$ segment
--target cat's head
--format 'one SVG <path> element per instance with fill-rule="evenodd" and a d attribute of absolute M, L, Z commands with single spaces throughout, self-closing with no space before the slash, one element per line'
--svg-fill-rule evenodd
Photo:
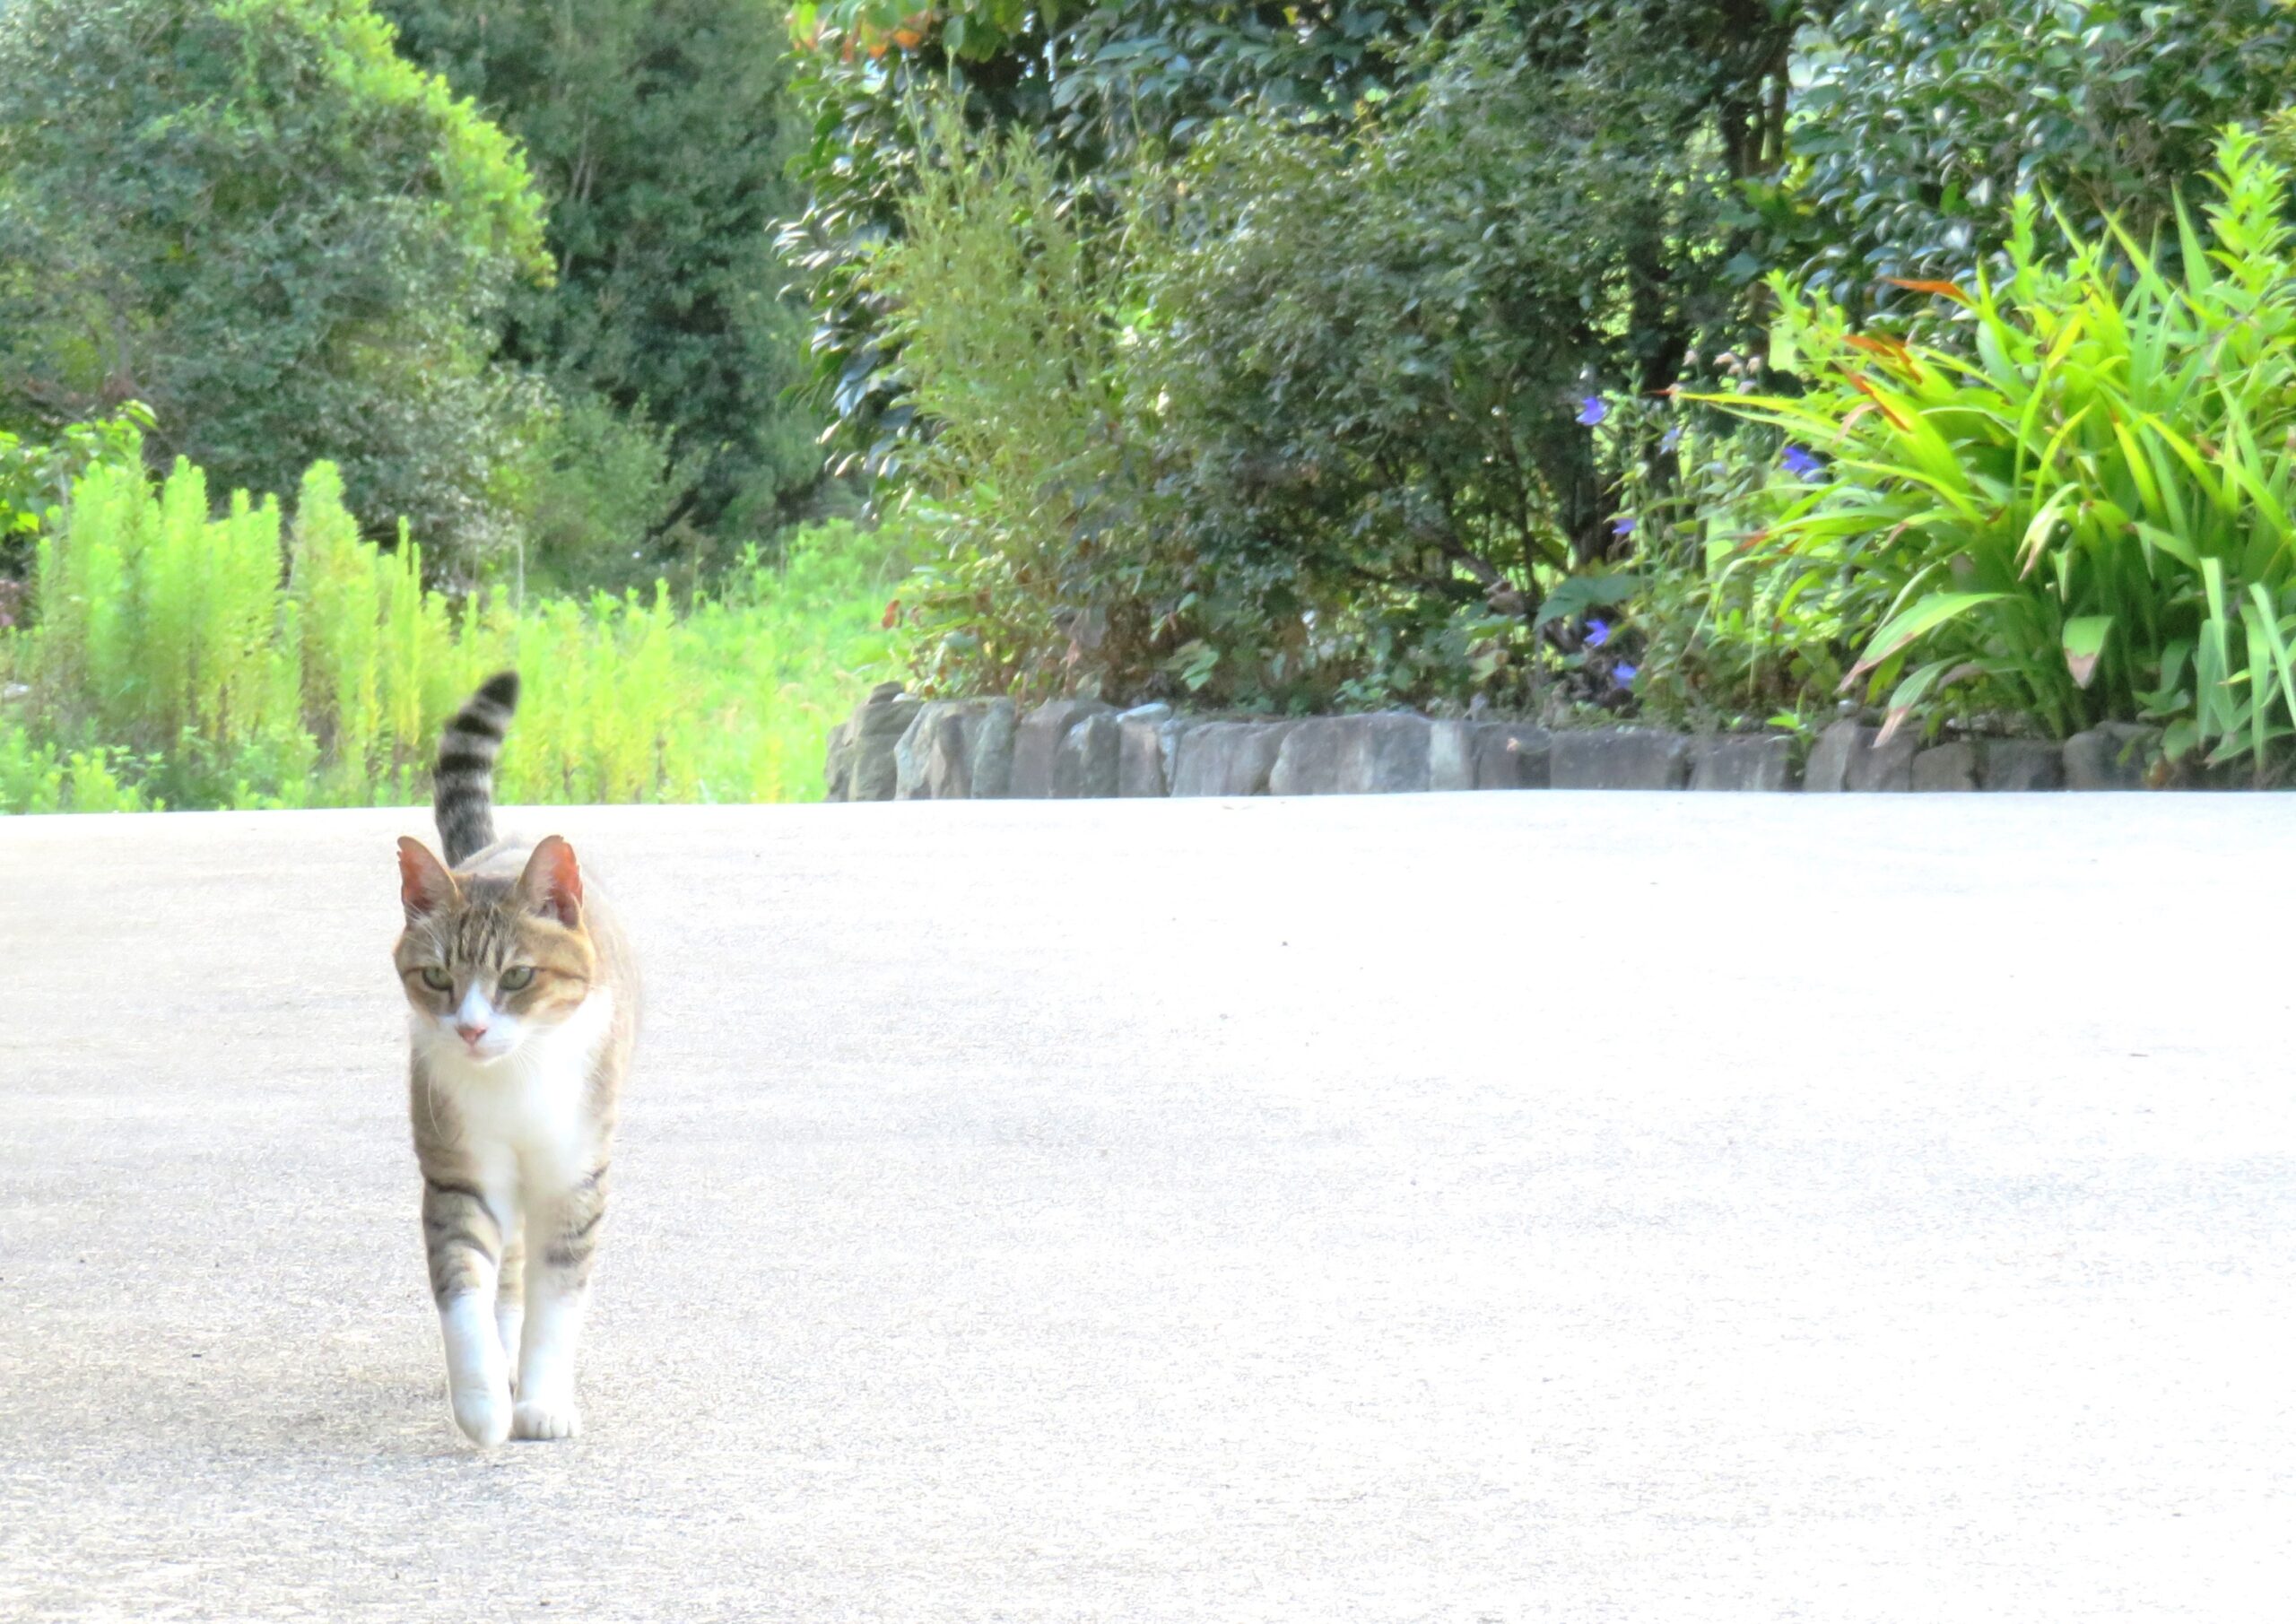
<path fill-rule="evenodd" d="M 596 952 L 584 925 L 581 877 L 573 849 L 553 835 L 537 844 L 518 879 L 453 873 L 418 840 L 401 838 L 398 854 L 406 925 L 393 954 L 407 999 L 415 1013 L 417 1043 L 467 1062 L 491 1064 L 509 1058 L 525 1043 L 570 1018 L 589 994 L 598 968 Z"/>

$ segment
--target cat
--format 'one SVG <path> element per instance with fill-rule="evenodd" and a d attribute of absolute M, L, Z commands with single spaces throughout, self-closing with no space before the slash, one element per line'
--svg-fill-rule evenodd
<path fill-rule="evenodd" d="M 393 955 L 411 1011 L 410 1102 L 430 1284 L 439 1316 L 453 1417 L 464 1434 L 481 1445 L 576 1437 L 575 1358 L 603 1217 L 618 1094 L 635 1044 L 639 994 L 630 947 L 563 838 L 552 834 L 530 847 L 494 837 L 492 770 L 520 693 L 517 673 L 505 671 L 486 682 L 445 729 L 434 772 L 434 815 L 445 861 L 412 838 L 398 841 L 404 927 Z"/>

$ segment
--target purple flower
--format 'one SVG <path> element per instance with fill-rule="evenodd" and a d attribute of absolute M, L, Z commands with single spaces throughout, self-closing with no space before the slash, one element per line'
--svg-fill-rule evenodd
<path fill-rule="evenodd" d="M 1816 456 L 1800 446 L 1789 445 L 1784 450 L 1781 459 L 1787 469 L 1797 476 L 1805 479 L 1811 478 L 1822 472 L 1824 465 Z"/>
<path fill-rule="evenodd" d="M 1605 621 L 1598 620 L 1588 620 L 1584 642 L 1588 647 L 1600 647 L 1607 639 L 1610 629 Z"/>
<path fill-rule="evenodd" d="M 1579 425 L 1591 427 L 1598 425 L 1605 420 L 1608 414 L 1607 404 L 1598 396 L 1588 396 L 1582 399 L 1582 409 L 1575 420 Z"/>
<path fill-rule="evenodd" d="M 1614 521 L 1613 527 L 1613 534 L 1622 537 L 1632 534 L 1636 526 L 1636 520 L 1631 517 L 1622 517 Z"/>
<path fill-rule="evenodd" d="M 1638 673 L 1638 668 L 1633 664 L 1622 663 L 1613 666 L 1612 673 L 1614 680 L 1622 685 L 1632 682 Z"/>
<path fill-rule="evenodd" d="M 1658 447 L 1661 453 L 1671 453 L 1678 446 L 1682 434 L 1681 425 L 1670 427 L 1661 439 Z"/>

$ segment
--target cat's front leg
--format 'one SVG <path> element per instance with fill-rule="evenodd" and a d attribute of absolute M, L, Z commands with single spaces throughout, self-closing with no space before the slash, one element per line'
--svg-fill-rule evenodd
<path fill-rule="evenodd" d="M 526 1262 L 526 1317 L 513 1432 L 520 1438 L 544 1440 L 568 1438 L 578 1434 L 580 1422 L 575 1401 L 576 1354 L 587 1302 L 590 1272 L 605 1207 L 604 1167 L 601 1165 L 558 1198 L 528 1213 L 527 1230 L 534 1247 Z"/>
<path fill-rule="evenodd" d="M 453 1414 L 461 1431 L 482 1446 L 500 1445 L 509 1434 L 513 1421 L 507 1365 L 494 1316 L 504 1229 L 491 1208 L 475 1186 L 426 1177 L 422 1211 L 431 1285 L 439 1310 Z"/>

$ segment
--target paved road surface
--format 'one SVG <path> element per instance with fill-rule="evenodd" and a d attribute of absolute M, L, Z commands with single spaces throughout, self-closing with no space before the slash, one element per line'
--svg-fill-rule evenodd
<path fill-rule="evenodd" d="M 0 839 L 0 1620 L 2287 1620 L 2296 1587 L 2296 1133 L 2290 1052 L 2296 802 L 2266 797 L 1608 797 L 1557 794 L 1336 801 L 584 811 L 517 821 L 565 830 L 621 893 L 651 970 L 653 1020 L 627 1109 L 578 1443 L 474 1452 L 451 1429 L 422 1266 L 391 977 L 396 812 L 13 821 Z"/>

